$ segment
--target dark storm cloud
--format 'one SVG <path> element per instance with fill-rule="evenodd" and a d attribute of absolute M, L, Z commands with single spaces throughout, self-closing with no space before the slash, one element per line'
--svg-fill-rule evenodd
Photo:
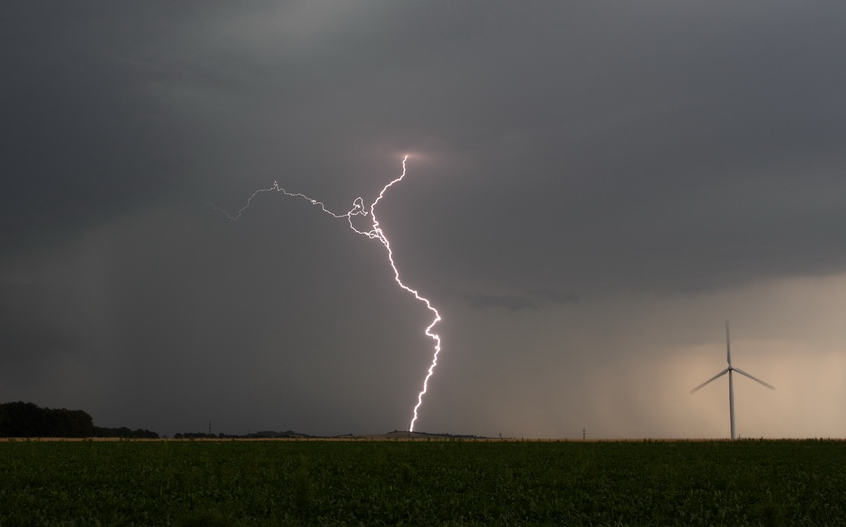
<path fill-rule="evenodd" d="M 4 284 L 0 292 L 1 301 L 0 306 L 0 338 L 4 344 L 6 365 L 18 370 L 21 364 L 28 365 L 40 363 L 58 354 L 71 351 L 78 352 L 74 345 L 75 339 L 66 328 L 56 327 L 50 313 L 51 309 L 61 312 L 63 307 L 55 305 L 68 297 L 48 288 L 32 284 Z"/>
<path fill-rule="evenodd" d="M 189 415 L 204 424 L 215 407 L 250 417 L 269 416 L 276 409 L 312 432 L 400 425 L 428 364 L 428 343 L 418 337 L 422 309 L 392 283 L 382 247 L 304 202 L 264 194 L 237 224 L 204 203 L 235 212 L 254 190 L 276 182 L 345 213 L 357 195 L 369 202 L 399 173 L 401 154 L 409 152 L 408 178 L 390 190 L 377 210 L 404 278 L 451 311 L 442 328 L 464 351 L 440 386 L 456 400 L 484 392 L 484 384 L 515 388 L 521 378 L 544 377 L 558 357 L 545 351 L 560 330 L 579 335 L 572 348 L 590 351 L 609 364 L 633 351 L 612 341 L 593 345 L 580 331 L 612 336 L 608 320 L 634 331 L 617 315 L 621 299 L 640 295 L 655 301 L 747 288 L 766 280 L 833 275 L 846 269 L 846 65 L 840 58 L 846 7 L 836 2 L 146 2 L 133 5 L 88 1 L 51 5 L 7 1 L 0 7 L 0 65 L 5 95 L 0 99 L 0 194 L 3 363 L 32 381 L 30 395 L 62 398 L 54 378 L 41 375 L 38 364 L 75 364 L 74 379 L 88 379 L 91 390 L 80 403 L 97 405 L 113 419 L 125 410 L 173 429 Z M 514 377 L 473 380 L 475 360 L 495 363 Z M 590 352 L 573 355 L 573 386 L 588 367 Z M 567 312 L 563 327 L 544 318 Z M 653 303 L 631 311 L 660 313 Z M 530 384 L 540 392 L 556 382 Z"/>
<path fill-rule="evenodd" d="M 535 310 L 550 306 L 557 304 L 579 302 L 579 297 L 573 294 L 565 294 L 549 290 L 545 290 L 529 294 L 519 295 L 493 294 L 474 292 L 465 293 L 460 295 L 470 307 L 481 308 L 502 307 L 509 311 L 518 311 L 526 309 Z"/>

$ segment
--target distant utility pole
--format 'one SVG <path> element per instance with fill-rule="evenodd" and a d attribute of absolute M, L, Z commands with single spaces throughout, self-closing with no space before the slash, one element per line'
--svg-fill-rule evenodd
<path fill-rule="evenodd" d="M 583 426 L 582 437 L 583 440 L 586 439 L 586 430 Z"/>
<path fill-rule="evenodd" d="M 212 425 L 211 420 L 209 420 L 208 427 L 208 435 L 210 436 L 212 433 Z"/>

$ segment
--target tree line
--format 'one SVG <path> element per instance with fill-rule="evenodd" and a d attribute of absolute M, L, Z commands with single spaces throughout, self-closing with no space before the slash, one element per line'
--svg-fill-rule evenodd
<path fill-rule="evenodd" d="M 132 430 L 126 427 L 114 428 L 99 427 L 94 425 L 92 417 L 84 411 L 76 410 L 43 408 L 33 403 L 19 402 L 0 403 L 0 437 L 54 437 L 77 438 L 102 437 L 135 438 L 159 438 L 157 433 L 144 429 Z"/>
<path fill-rule="evenodd" d="M 177 433 L 173 437 L 176 439 L 263 439 L 286 438 L 310 438 L 317 437 L 306 434 L 299 433 L 289 430 L 284 432 L 270 431 L 263 431 L 250 433 L 241 435 L 235 434 L 228 434 L 220 433 L 216 434 L 199 432 Z"/>

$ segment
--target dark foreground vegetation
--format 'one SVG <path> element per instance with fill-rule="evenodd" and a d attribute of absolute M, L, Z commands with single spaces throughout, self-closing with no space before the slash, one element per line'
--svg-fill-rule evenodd
<path fill-rule="evenodd" d="M 6 440 L 0 443 L 0 523 L 3 527 L 50 525 L 173 525 L 188 526 L 261 525 L 719 525 L 842 525 L 846 516 L 846 442 L 821 441 L 617 442 L 585 443 L 470 441 L 55 441 Z"/>

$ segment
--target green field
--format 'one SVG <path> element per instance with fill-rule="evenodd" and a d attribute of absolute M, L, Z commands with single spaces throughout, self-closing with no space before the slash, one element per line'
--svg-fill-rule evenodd
<path fill-rule="evenodd" d="M 67 441 L 0 441 L 0 526 L 85 525 L 536 525 L 846 525 L 846 442 L 832 441 L 598 442 L 402 441 Z"/>

